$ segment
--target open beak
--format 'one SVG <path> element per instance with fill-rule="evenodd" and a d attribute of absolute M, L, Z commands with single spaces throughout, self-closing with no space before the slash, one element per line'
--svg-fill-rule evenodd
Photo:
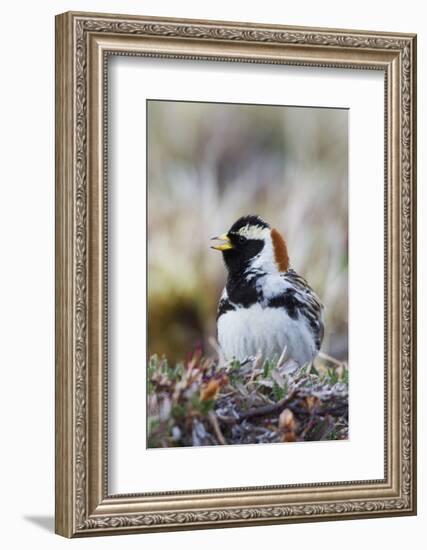
<path fill-rule="evenodd" d="M 225 233 L 219 236 L 215 237 L 214 237 L 210 240 L 216 240 L 223 241 L 222 243 L 214 246 L 211 246 L 211 248 L 216 250 L 223 251 L 232 249 L 233 247 L 227 234 Z"/>

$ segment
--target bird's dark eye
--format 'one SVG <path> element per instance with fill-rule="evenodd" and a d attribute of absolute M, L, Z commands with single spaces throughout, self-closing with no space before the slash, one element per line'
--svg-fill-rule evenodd
<path fill-rule="evenodd" d="M 238 239 L 239 244 L 242 244 L 246 242 L 246 238 L 240 235 L 239 234 Z"/>

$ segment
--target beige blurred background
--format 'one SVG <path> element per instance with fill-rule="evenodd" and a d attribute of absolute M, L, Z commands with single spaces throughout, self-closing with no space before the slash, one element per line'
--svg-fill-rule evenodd
<path fill-rule="evenodd" d="M 200 344 L 205 355 L 213 355 L 208 337 L 215 336 L 216 306 L 227 277 L 221 253 L 210 249 L 210 237 L 226 231 L 239 216 L 250 213 L 257 214 L 279 230 L 287 242 L 292 267 L 307 280 L 325 304 L 325 338 L 321 350 L 340 360 L 347 361 L 348 354 L 348 110 L 331 109 L 164 101 L 149 100 L 147 105 L 148 205 L 148 352 L 176 361 L 186 357 Z"/>

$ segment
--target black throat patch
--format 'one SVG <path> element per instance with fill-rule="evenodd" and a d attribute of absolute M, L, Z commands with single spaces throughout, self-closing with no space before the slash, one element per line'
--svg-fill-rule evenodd
<path fill-rule="evenodd" d="M 223 251 L 223 258 L 230 276 L 235 277 L 243 277 L 244 272 L 249 268 L 251 262 L 262 250 L 264 246 L 264 241 L 259 239 L 242 239 L 239 243 L 239 236 L 229 232 L 229 238 L 234 248 Z"/>
<path fill-rule="evenodd" d="M 242 307 L 247 308 L 258 302 L 261 302 L 263 298 L 262 292 L 256 284 L 258 277 L 250 274 L 229 275 L 226 286 L 228 297 L 231 302 Z"/>

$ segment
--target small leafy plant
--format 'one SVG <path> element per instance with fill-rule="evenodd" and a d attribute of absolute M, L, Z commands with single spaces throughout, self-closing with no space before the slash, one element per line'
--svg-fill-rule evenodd
<path fill-rule="evenodd" d="M 318 357 L 315 364 L 309 364 L 299 368 L 294 361 L 281 358 L 265 360 L 258 356 L 241 363 L 235 360 L 228 362 L 202 356 L 201 349 L 197 349 L 184 361 L 171 365 L 166 358 L 155 355 L 150 357 L 147 369 L 148 407 L 147 430 L 149 447 L 197 446 L 208 445 L 333 440 L 348 439 L 348 366 L 322 354 Z"/>

